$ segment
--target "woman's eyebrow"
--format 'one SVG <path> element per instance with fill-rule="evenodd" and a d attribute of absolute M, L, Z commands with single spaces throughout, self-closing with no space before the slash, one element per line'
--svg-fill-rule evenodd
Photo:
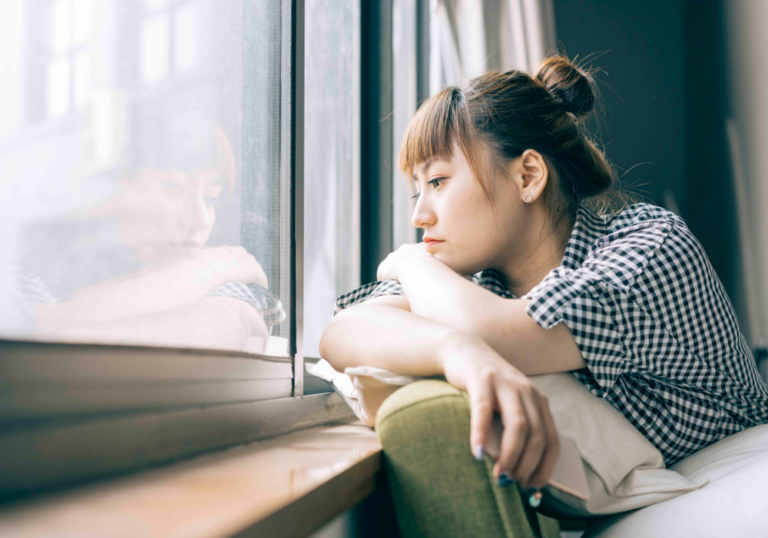
<path fill-rule="evenodd" d="M 426 174 L 426 173 L 431 165 L 439 159 L 431 159 L 423 164 L 421 167 L 422 174 Z M 418 179 L 415 173 L 412 176 L 412 180 L 418 183 Z"/>

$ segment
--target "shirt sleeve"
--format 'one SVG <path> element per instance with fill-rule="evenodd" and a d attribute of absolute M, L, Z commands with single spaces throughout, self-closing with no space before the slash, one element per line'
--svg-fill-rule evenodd
<path fill-rule="evenodd" d="M 562 265 L 551 272 L 523 298 L 530 300 L 525 312 L 542 328 L 549 329 L 560 323 L 566 324 L 582 354 L 588 369 L 584 374 L 592 378 L 595 383 L 588 383 L 598 395 L 611 389 L 622 374 L 634 369 L 627 346 L 627 339 L 642 334 L 642 327 L 637 327 L 635 322 L 645 316 L 637 302 L 637 290 L 633 289 L 636 280 L 663 243 L 672 225 L 664 219 L 642 222 L 601 238 L 590 249 L 581 265 L 573 270 Z"/>
<path fill-rule="evenodd" d="M 268 326 L 278 325 L 286 319 L 287 315 L 279 298 L 267 289 L 254 283 L 244 284 L 240 282 L 232 281 L 220 286 L 208 293 L 207 297 L 224 297 L 237 299 L 247 303 L 257 310 Z"/>
<path fill-rule="evenodd" d="M 339 297 L 336 301 L 333 316 L 347 308 L 375 297 L 397 295 L 406 295 L 401 285 L 398 281 L 394 280 L 378 281 L 366 284 L 350 292 Z"/>
<path fill-rule="evenodd" d="M 378 281 L 366 284 L 350 292 L 339 297 L 336 301 L 333 316 L 346 308 L 376 297 L 389 296 L 406 295 L 402 286 L 397 280 Z M 495 293 L 501 297 L 510 298 L 515 298 L 509 291 L 505 289 L 496 271 L 492 270 L 485 270 L 469 276 L 463 276 L 468 280 Z"/>

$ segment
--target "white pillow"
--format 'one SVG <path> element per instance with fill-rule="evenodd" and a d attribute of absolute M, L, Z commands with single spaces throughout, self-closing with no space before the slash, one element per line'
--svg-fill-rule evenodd
<path fill-rule="evenodd" d="M 582 500 L 553 487 L 546 488 L 548 493 L 540 510 L 555 517 L 573 517 L 609 514 L 635 509 L 669 499 L 702 487 L 709 482 L 705 477 L 691 480 L 674 471 L 666 469 L 661 453 L 619 412 L 603 399 L 595 396 L 571 374 L 559 373 L 530 378 L 533 384 L 548 397 L 555 424 L 560 435 L 574 439 L 581 453 L 590 490 L 590 499 Z M 368 376 L 389 385 L 404 385 L 420 379 L 373 367 L 346 368 L 344 374 L 337 372 L 324 359 L 315 365 L 306 367 L 308 372 L 329 382 L 350 405 L 359 418 L 365 413 L 353 381 L 357 376 Z"/>

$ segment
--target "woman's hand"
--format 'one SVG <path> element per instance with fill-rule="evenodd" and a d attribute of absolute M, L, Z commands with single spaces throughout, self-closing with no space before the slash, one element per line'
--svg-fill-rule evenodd
<path fill-rule="evenodd" d="M 377 280 L 381 281 L 393 279 L 397 280 L 400 270 L 405 264 L 421 258 L 433 258 L 427 251 L 425 243 L 417 243 L 415 244 L 404 244 L 395 251 L 389 254 L 385 260 L 380 263 L 377 272 Z"/>
<path fill-rule="evenodd" d="M 559 452 L 559 444 L 556 430 L 548 405 L 547 397 L 533 386 L 528 378 L 505 360 L 481 339 L 465 333 L 460 333 L 446 342 L 441 351 L 441 360 L 447 381 L 453 385 L 468 392 L 471 409 L 471 423 L 470 444 L 474 455 L 478 446 L 486 447 L 494 411 L 500 412 L 504 428 L 499 456 L 493 470 L 496 480 L 504 470 L 524 488 L 545 486 L 554 469 Z"/>
<path fill-rule="evenodd" d="M 256 259 L 241 246 L 220 246 L 203 249 L 196 255 L 171 268 L 179 278 L 187 278 L 189 282 L 201 288 L 209 291 L 229 281 L 235 281 L 243 283 L 255 283 L 268 289 L 267 277 L 263 269 Z"/>

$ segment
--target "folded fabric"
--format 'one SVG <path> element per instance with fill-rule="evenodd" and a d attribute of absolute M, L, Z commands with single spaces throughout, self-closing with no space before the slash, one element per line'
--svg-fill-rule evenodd
<path fill-rule="evenodd" d="M 559 373 L 530 378 L 534 385 L 548 396 L 551 411 L 559 434 L 574 439 L 581 453 L 589 486 L 590 496 L 588 500 L 579 499 L 556 488 L 548 487 L 543 509 L 548 515 L 570 517 L 610 514 L 638 508 L 666 500 L 700 488 L 708 483 L 708 479 L 702 477 L 691 480 L 672 470 L 666 469 L 662 455 L 623 415 L 604 400 L 595 396 L 571 374 Z M 363 421 L 369 419 L 354 381 L 357 376 L 367 376 L 388 385 L 404 385 L 423 378 L 402 375 L 375 367 L 362 367 L 346 368 L 344 373 L 337 372 L 324 359 L 315 365 L 306 367 L 308 372 L 329 382 Z"/>

